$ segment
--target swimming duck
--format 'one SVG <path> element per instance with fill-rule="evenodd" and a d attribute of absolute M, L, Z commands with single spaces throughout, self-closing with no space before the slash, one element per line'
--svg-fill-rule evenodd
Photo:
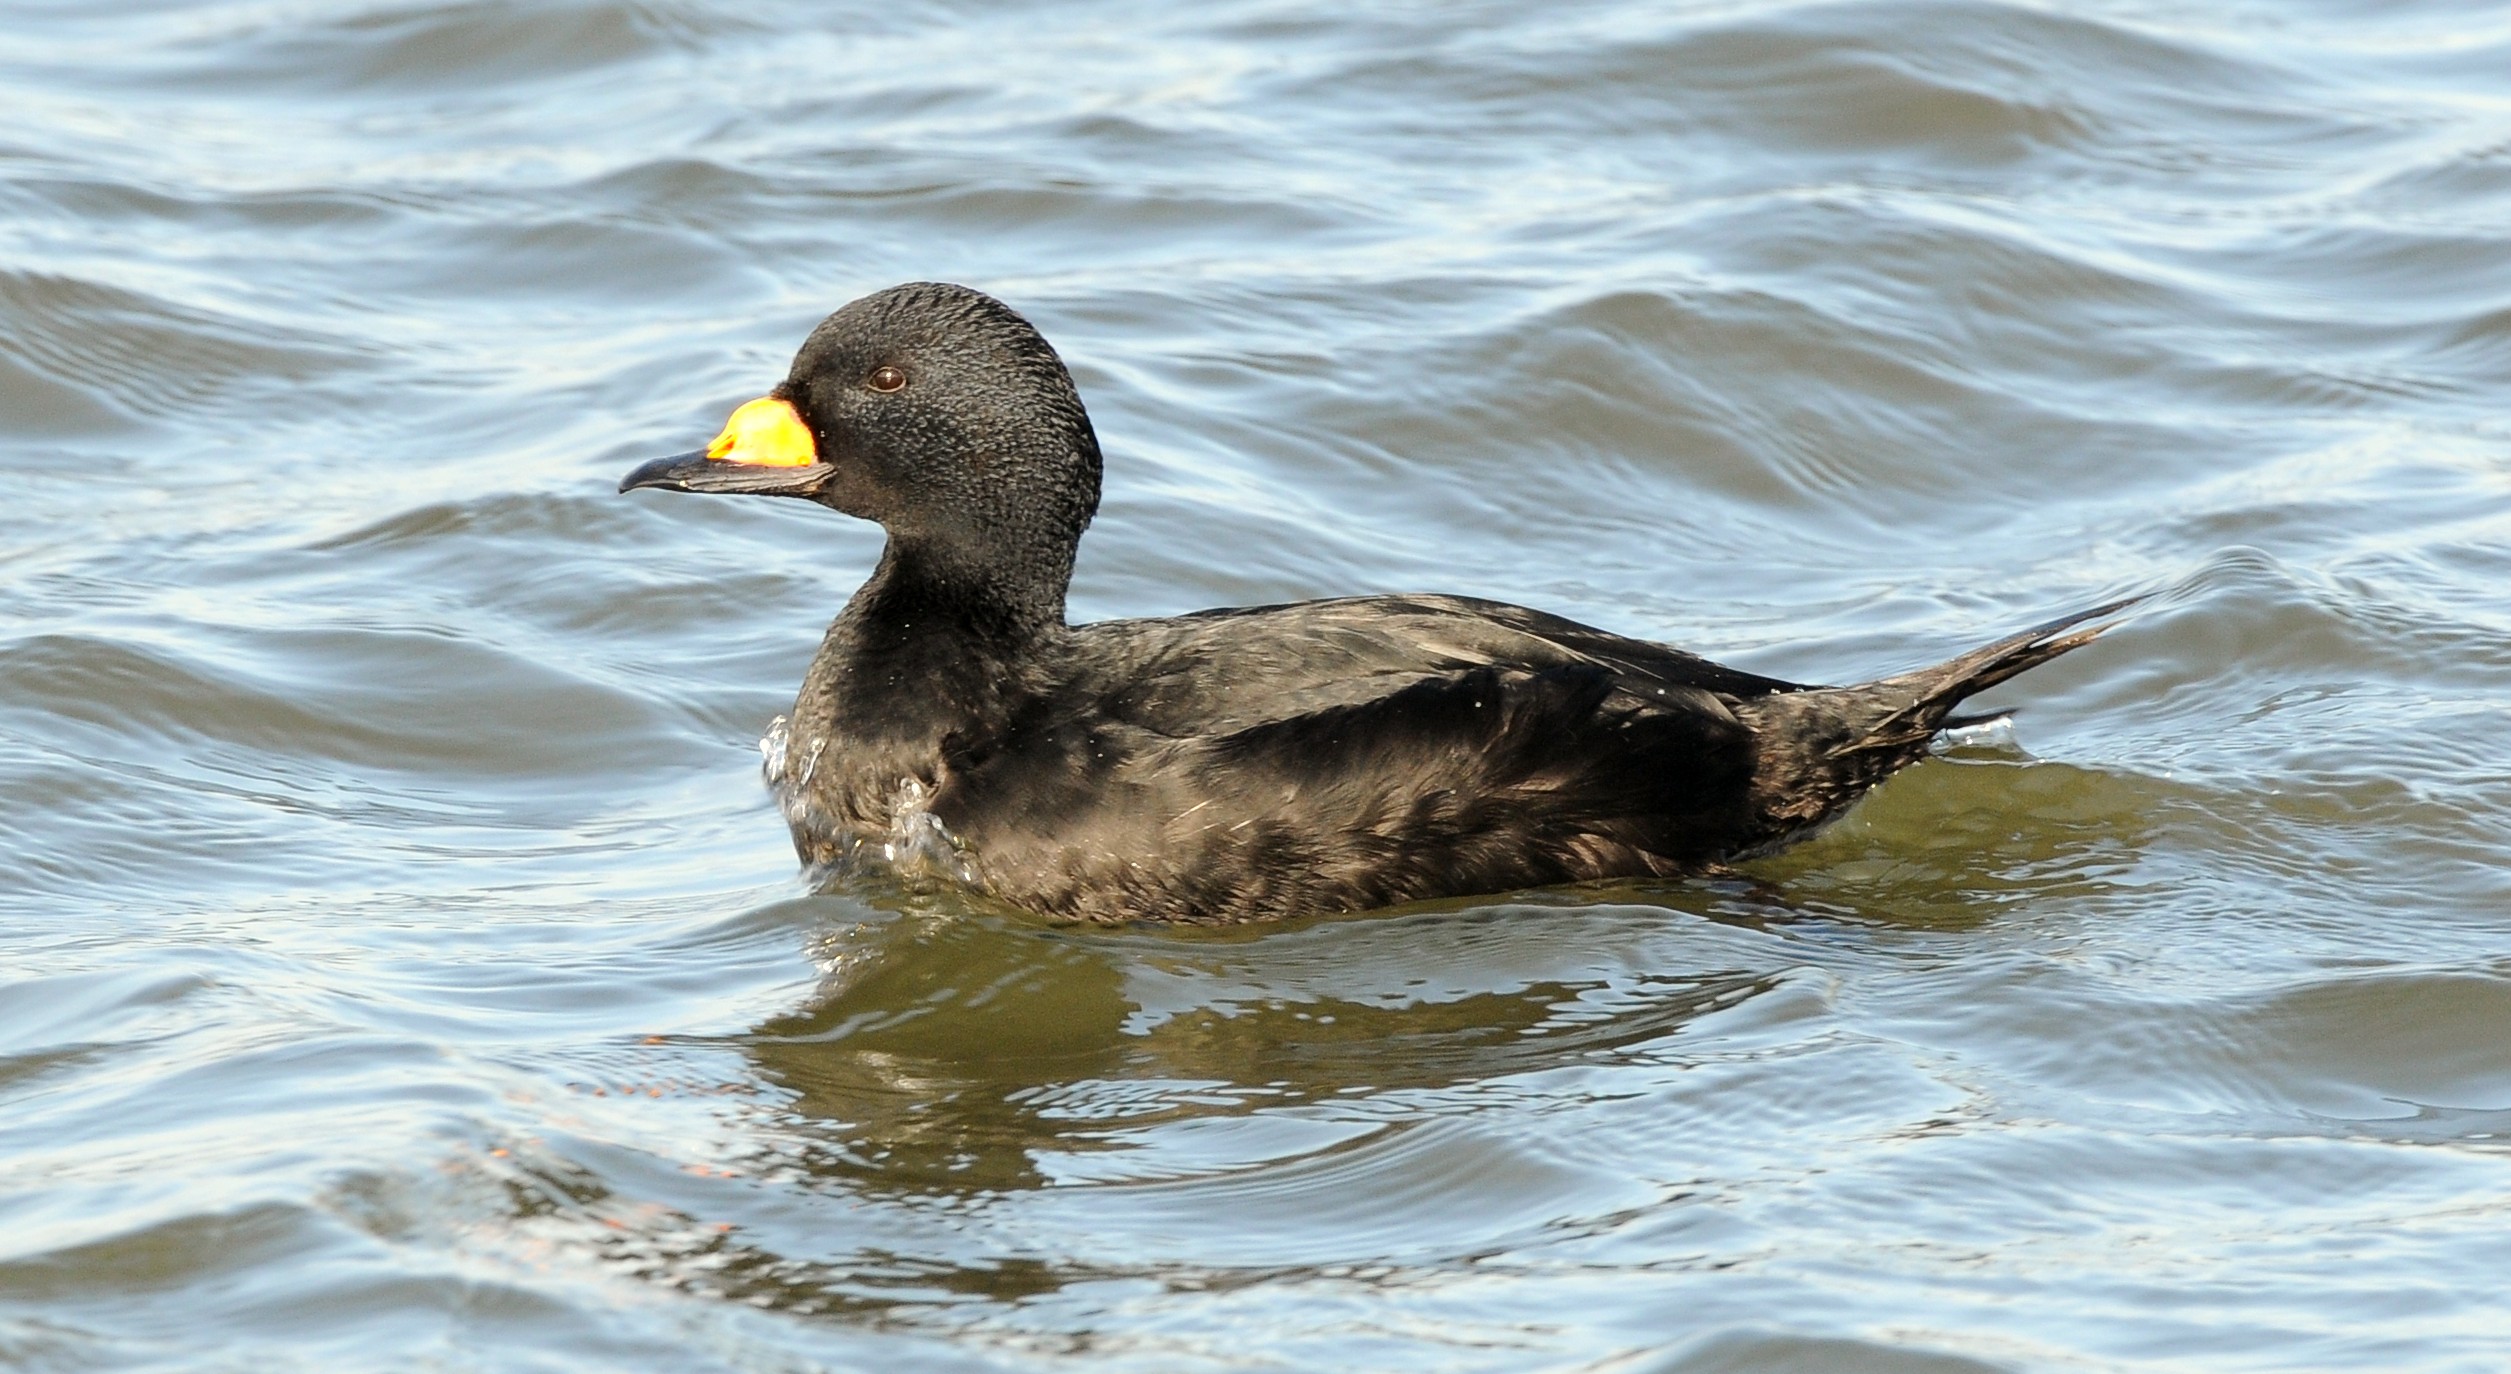
<path fill-rule="evenodd" d="M 958 285 L 912 282 L 846 304 L 811 332 L 779 386 L 737 410 L 708 448 L 641 465 L 619 487 L 799 497 L 884 526 L 888 541 L 875 569 L 830 626 L 789 716 L 770 735 L 766 770 L 806 865 L 839 866 L 871 856 L 955 880 L 1037 913 L 1076 920 L 1238 922 L 1608 878 L 1690 876 L 1778 848 L 1821 827 L 1882 779 L 1922 757 L 1962 700 L 2090 641 L 2123 600 L 2052 620 L 1930 668 L 1843 688 L 1794 684 L 1511 604 L 1446 595 L 1369 596 L 1070 626 L 1064 604 L 1078 543 L 1100 499 L 1102 456 L 1088 416 L 1059 355 L 1027 320 L 990 296 Z"/>

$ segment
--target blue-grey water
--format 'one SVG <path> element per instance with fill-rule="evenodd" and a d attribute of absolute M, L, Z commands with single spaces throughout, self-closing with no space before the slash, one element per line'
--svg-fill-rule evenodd
<path fill-rule="evenodd" d="M 2489 0 L 1703 2 L 709 5 L 669 0 L 25 0 L 0 17 L 0 1356 L 7 1370 L 1779 1371 L 2500 1371 L 2511 1357 L 2511 5 Z M 1396 589 L 1499 595 L 1802 679 L 1904 669 L 2097 598 L 2152 588 L 2153 607 L 2098 644 L 1997 691 L 2017 721 L 1894 780 L 1835 831 L 1738 879 L 1537 893 L 1227 933 L 1071 930 L 867 883 L 810 892 L 756 774 L 757 746 L 879 536 L 804 504 L 613 493 L 628 466 L 700 444 L 845 299 L 915 277 L 970 282 L 1026 311 L 1065 352 L 1109 450 L 1109 492 L 1074 589 L 1082 618 Z"/>

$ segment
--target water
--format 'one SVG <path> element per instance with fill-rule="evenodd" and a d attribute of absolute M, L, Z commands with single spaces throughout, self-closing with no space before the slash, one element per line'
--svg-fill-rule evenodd
<path fill-rule="evenodd" d="M 2496 1370 L 2511 1359 L 2511 673 L 2511 5 L 2472 3 L 1781 4 L 821 6 L 498 0 L 155 5 L 18 5 L 0 70 L 0 1365 L 14 1369 L 1843 1371 Z M 755 750 L 877 535 L 801 504 L 613 494 L 628 466 L 702 441 L 844 299 L 912 277 L 976 283 L 1029 312 L 1071 361 L 1110 454 L 1110 494 L 1078 572 L 1082 617 L 1391 589 L 1502 595 L 1800 678 L 1871 676 L 2130 589 L 2160 599 L 2110 639 L 1997 692 L 2019 721 L 1901 777 L 1830 835 L 1736 880 L 1536 894 L 1242 932 L 1066 931 L 899 889 L 804 890 Z"/>

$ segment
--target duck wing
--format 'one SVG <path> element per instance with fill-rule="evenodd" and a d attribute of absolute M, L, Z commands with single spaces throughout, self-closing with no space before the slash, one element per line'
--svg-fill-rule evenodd
<path fill-rule="evenodd" d="M 1680 688 L 1733 700 L 1800 690 L 1802 685 L 1736 670 L 1661 643 L 1633 639 L 1528 608 L 1465 597 L 1416 595 L 1350 598 L 1210 611 L 1167 619 L 1102 622 L 1079 631 L 1103 670 L 1093 683 L 1110 711 L 1159 732 L 1180 736 L 1204 735 L 1375 701 L 1416 681 L 1486 668 L 1502 670 L 1600 669 L 1626 690 L 1673 699 Z"/>
<path fill-rule="evenodd" d="M 1501 603 L 1427 596 L 1337 600 L 1089 626 L 1075 633 L 1073 672 L 989 747 L 961 752 L 938 804 L 982 859 L 989 886 L 1020 905 L 1086 919 L 1244 920 L 1609 877 L 1694 872 L 1750 837 L 1755 742 L 1733 705 L 1796 685 L 1725 668 L 1693 655 Z"/>

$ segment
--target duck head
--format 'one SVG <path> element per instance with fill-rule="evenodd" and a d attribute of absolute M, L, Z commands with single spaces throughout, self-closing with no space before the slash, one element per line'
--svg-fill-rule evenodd
<path fill-rule="evenodd" d="M 621 480 L 621 492 L 639 488 L 799 497 L 883 525 L 891 537 L 887 563 L 910 563 L 927 576 L 1034 597 L 1049 583 L 1058 616 L 1076 542 L 1097 508 L 1102 455 L 1077 392 L 1057 353 L 1027 320 L 989 295 L 958 285 L 911 282 L 860 298 L 827 317 L 800 347 L 785 379 L 765 396 L 741 406 L 707 448 L 646 462 Z"/>

